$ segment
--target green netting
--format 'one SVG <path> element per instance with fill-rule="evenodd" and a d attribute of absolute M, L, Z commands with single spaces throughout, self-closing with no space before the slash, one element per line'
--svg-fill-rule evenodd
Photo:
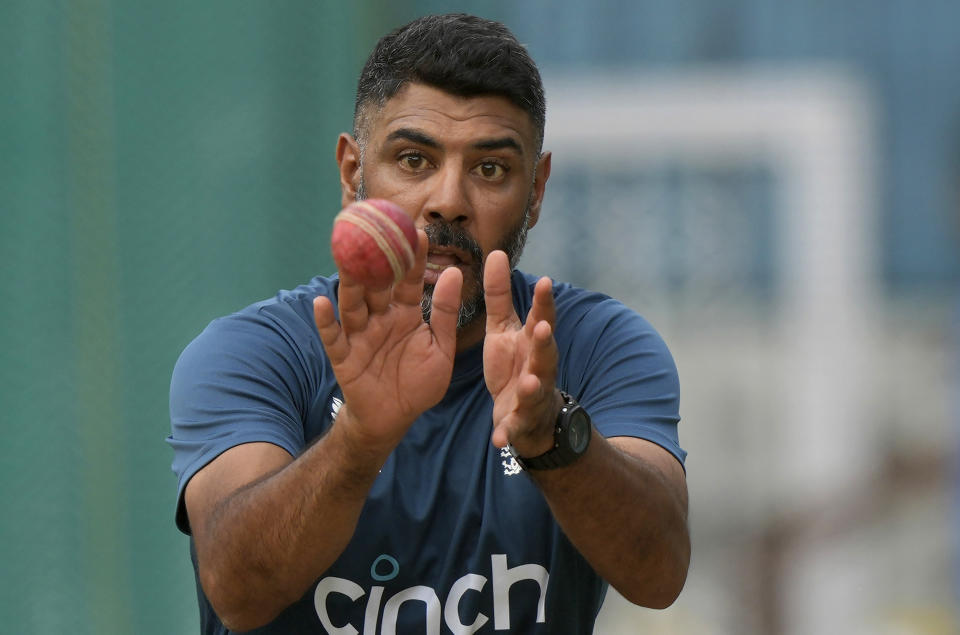
<path fill-rule="evenodd" d="M 169 469 L 167 394 L 170 372 L 180 350 L 211 319 L 331 269 L 326 240 L 339 200 L 333 157 L 336 134 L 349 126 L 355 77 L 374 38 L 372 10 L 310 0 L 276 3 L 245 1 L 130 3 L 90 0 L 51 2 L 16 0 L 0 7 L 0 262 L 0 407 L 5 443 L 0 444 L 0 555 L 5 580 L 0 598 L 0 631 L 22 633 L 195 633 L 196 605 L 186 541 L 172 525 L 175 480 Z"/>

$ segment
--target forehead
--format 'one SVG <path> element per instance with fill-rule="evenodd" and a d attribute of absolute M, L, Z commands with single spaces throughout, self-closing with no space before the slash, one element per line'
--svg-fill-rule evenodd
<path fill-rule="evenodd" d="M 457 141 L 474 142 L 486 139 L 496 139 L 508 136 L 515 137 L 524 155 L 534 154 L 534 138 L 533 125 L 529 115 L 506 98 L 494 95 L 466 97 L 457 96 L 434 87 L 417 83 L 406 84 L 369 119 L 369 139 L 381 142 L 396 130 L 409 129 L 421 131 L 441 141 Z"/>

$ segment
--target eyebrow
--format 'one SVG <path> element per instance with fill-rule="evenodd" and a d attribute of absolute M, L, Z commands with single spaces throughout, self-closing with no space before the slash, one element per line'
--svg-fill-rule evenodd
<path fill-rule="evenodd" d="M 400 128 L 390 133 L 387 137 L 386 141 L 405 140 L 432 148 L 438 149 L 442 146 L 438 141 L 429 135 L 419 130 L 408 128 Z M 472 145 L 474 149 L 487 151 L 501 149 L 512 149 L 522 156 L 523 152 L 521 145 L 512 137 L 508 136 L 506 137 L 483 140 L 477 142 Z"/>
<path fill-rule="evenodd" d="M 521 146 L 513 137 L 503 137 L 498 139 L 483 140 L 474 144 L 474 148 L 480 150 L 512 149 L 522 156 L 523 152 Z"/>
<path fill-rule="evenodd" d="M 440 148 L 439 142 L 430 136 L 422 132 L 413 129 L 405 128 L 400 128 L 390 133 L 387 137 L 387 141 L 391 141 L 400 139 L 409 141 L 432 148 Z"/>

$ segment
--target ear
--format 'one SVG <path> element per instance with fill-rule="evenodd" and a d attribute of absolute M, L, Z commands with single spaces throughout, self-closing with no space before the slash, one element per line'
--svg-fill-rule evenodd
<path fill-rule="evenodd" d="M 546 152 L 542 154 L 535 167 L 535 177 L 533 187 L 534 191 L 530 207 L 530 212 L 529 227 L 533 227 L 538 221 L 545 192 L 545 187 L 551 171 L 551 160 L 552 156 L 550 152 Z"/>
<path fill-rule="evenodd" d="M 356 201 L 356 195 L 362 175 L 359 144 L 351 134 L 341 133 L 338 138 L 336 150 L 336 160 L 339 167 L 340 182 L 342 199 L 341 204 L 343 208 Z"/>

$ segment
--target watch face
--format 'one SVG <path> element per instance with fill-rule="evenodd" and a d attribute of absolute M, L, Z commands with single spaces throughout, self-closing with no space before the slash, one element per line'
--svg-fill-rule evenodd
<path fill-rule="evenodd" d="M 576 408 L 571 414 L 568 437 L 570 442 L 571 449 L 578 454 L 584 451 L 589 441 L 591 431 L 590 420 L 584 409 Z"/>

